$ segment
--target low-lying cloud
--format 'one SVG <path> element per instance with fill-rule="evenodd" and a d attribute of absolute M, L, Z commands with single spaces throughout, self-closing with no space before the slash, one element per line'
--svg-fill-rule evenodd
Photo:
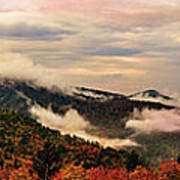
<path fill-rule="evenodd" d="M 151 110 L 144 110 L 141 115 L 142 120 L 129 120 L 126 125 L 126 128 L 132 128 L 139 132 L 147 133 L 158 132 L 173 132 L 180 131 L 180 114 L 179 110 L 163 110 L 159 111 Z"/>
<path fill-rule="evenodd" d="M 99 137 L 94 135 L 91 135 L 86 132 L 87 129 L 91 129 L 92 127 L 95 131 L 97 129 L 88 123 L 90 122 L 84 120 L 77 112 L 77 111 L 72 109 L 68 111 L 64 117 L 62 117 L 57 114 L 53 113 L 51 109 L 45 109 L 39 106 L 35 106 L 30 109 L 30 112 L 36 117 L 38 117 L 38 122 L 39 122 L 43 125 L 52 129 L 59 130 L 62 134 L 66 134 L 75 135 L 86 140 L 93 142 L 97 142 L 104 146 L 105 147 L 112 147 L 117 149 L 126 146 L 138 146 L 138 144 L 134 142 L 129 139 L 121 139 L 123 140 L 116 138 L 117 139 L 112 139 L 103 137 Z"/>
<path fill-rule="evenodd" d="M 65 82 L 59 72 L 54 70 L 50 68 L 46 68 L 45 66 L 39 64 L 35 64 L 32 59 L 28 57 L 21 54 L 16 53 L 12 53 L 11 51 L 5 49 L 2 50 L 0 50 L 0 78 L 3 79 L 3 78 L 21 80 L 32 80 L 38 83 L 39 84 L 44 85 L 48 87 L 55 85 L 62 88 L 67 86 L 63 83 Z"/>
<path fill-rule="evenodd" d="M 47 110 L 38 106 L 34 106 L 30 111 L 32 114 L 40 118 L 37 120 L 39 121 L 44 125 L 52 128 L 53 129 L 58 129 L 62 131 L 63 133 L 70 134 L 78 132 L 76 131 L 81 131 L 88 127 L 89 126 L 90 128 L 90 124 L 86 121 L 80 116 L 78 115 L 77 111 L 73 110 L 72 109 L 67 112 L 69 113 L 66 113 L 65 117 L 62 117 L 57 114 L 53 113 L 50 108 Z"/>

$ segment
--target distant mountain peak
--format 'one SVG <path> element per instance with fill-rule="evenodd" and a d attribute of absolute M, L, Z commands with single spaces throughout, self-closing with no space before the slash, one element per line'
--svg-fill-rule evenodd
<path fill-rule="evenodd" d="M 171 100 L 175 99 L 171 97 L 160 93 L 160 92 L 154 89 L 148 89 L 150 90 L 146 90 L 138 92 L 134 94 L 127 96 L 130 98 L 134 98 L 138 97 L 143 98 L 160 98 L 164 100 Z"/>
<path fill-rule="evenodd" d="M 90 100 L 106 101 L 107 100 L 113 99 L 126 100 L 127 98 L 126 96 L 121 94 L 110 92 L 103 90 L 96 89 L 84 87 L 76 87 L 73 93 L 76 97 L 79 97 L 83 99 Z"/>
<path fill-rule="evenodd" d="M 126 122 L 131 116 L 135 108 L 141 111 L 145 109 L 155 109 L 153 110 L 167 109 L 168 110 L 176 108 L 173 106 L 169 106 L 162 103 L 149 101 L 148 102 L 139 100 L 132 100 L 126 96 L 116 93 L 100 90 L 83 87 L 79 87 L 75 88 L 73 92 L 69 94 L 65 91 L 60 90 L 55 87 L 50 89 L 37 84 L 32 82 L 24 81 L 8 80 L 0 83 L 0 108 L 5 110 L 9 108 L 22 113 L 26 115 L 34 116 L 30 110 L 35 106 L 43 108 L 47 110 L 50 106 L 51 111 L 63 117 L 70 109 L 76 110 L 79 114 L 93 125 L 100 127 L 107 127 L 124 128 Z"/>

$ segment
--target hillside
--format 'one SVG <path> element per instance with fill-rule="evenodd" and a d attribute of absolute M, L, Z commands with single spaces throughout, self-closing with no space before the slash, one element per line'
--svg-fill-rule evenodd
<path fill-rule="evenodd" d="M 31 81 L 23 81 L 8 79 L 2 79 L 0 86 L 0 109 L 12 109 L 21 113 L 29 116 L 34 117 L 30 110 L 32 107 L 37 105 L 45 109 L 51 108 L 52 112 L 59 114 L 61 116 L 65 115 L 70 109 L 74 109 L 82 116 L 93 125 L 100 127 L 106 126 L 111 127 L 124 128 L 126 123 L 128 119 L 132 118 L 133 110 L 137 109 L 142 112 L 145 109 L 152 109 L 156 110 L 167 109 L 173 109 L 176 107 L 166 105 L 161 103 L 146 101 L 131 100 L 127 96 L 119 94 L 103 91 L 80 87 L 72 91 L 72 93 L 67 93 L 56 87 L 49 88 L 38 85 Z M 91 96 L 90 97 L 90 93 L 95 95 Z"/>
<path fill-rule="evenodd" d="M 7 111 L 12 110 L 30 118 L 35 119 L 39 122 L 43 123 L 46 127 L 52 128 L 55 130 L 61 130 L 62 134 L 72 134 L 90 141 L 98 141 L 102 146 L 104 145 L 119 149 L 125 149 L 130 152 L 135 149 L 140 153 L 146 155 L 154 164 L 160 156 L 162 159 L 175 158 L 179 152 L 180 144 L 178 140 L 180 136 L 179 127 L 176 123 L 179 121 L 178 108 L 157 102 L 134 100 L 125 95 L 106 91 L 83 87 L 76 87 L 69 93 L 57 87 L 48 88 L 40 85 L 32 81 L 24 81 L 9 79 L 2 79 L 0 86 L 0 109 Z M 151 128 L 151 125 L 155 130 L 151 129 L 148 133 L 144 127 Z"/>
<path fill-rule="evenodd" d="M 32 167 L 37 170 L 40 176 L 44 174 L 46 170 L 46 164 L 48 164 L 50 170 L 48 173 L 49 176 L 62 167 L 66 164 L 73 163 L 77 165 L 81 164 L 85 168 L 98 167 L 96 166 L 111 167 L 116 166 L 120 164 L 124 158 L 127 159 L 130 157 L 130 154 L 124 151 L 117 151 L 110 148 L 104 149 L 99 144 L 95 143 L 91 143 L 79 138 L 74 136 L 72 137 L 68 135 L 62 136 L 59 131 L 54 131 L 44 127 L 31 118 L 25 117 L 17 113 L 1 111 L 0 114 L 0 137 L 1 135 L 0 141 L 1 145 L 0 158 L 1 156 L 0 163 L 1 167 L 6 168 L 18 168 L 22 166 L 27 163 L 34 166 Z M 129 166 L 129 162 L 123 162 Z M 141 164 L 143 162 L 136 162 Z"/>
<path fill-rule="evenodd" d="M 108 171 L 109 177 L 113 177 L 116 174 L 117 179 L 121 179 L 119 174 L 123 175 L 123 179 L 134 174 L 133 170 L 139 165 L 146 167 L 149 165 L 134 150 L 129 153 L 123 150 L 118 151 L 111 148 L 107 148 L 105 149 L 96 143 L 92 143 L 76 137 L 72 137 L 68 135 L 62 136 L 59 131 L 54 131 L 44 127 L 32 119 L 13 112 L 0 111 L 0 141 L 1 145 L 0 154 L 0 167 L 1 165 L 0 176 L 3 179 L 52 179 L 53 175 L 55 179 L 63 179 L 68 176 L 71 177 L 86 176 L 86 179 L 92 179 L 97 175 L 101 180 L 102 178 L 103 173 Z M 171 162 L 166 162 L 166 164 L 171 165 L 171 163 L 175 163 L 177 167 L 169 169 L 173 172 L 169 176 L 176 173 L 176 177 L 179 177 L 180 167 L 175 161 Z M 147 170 L 146 172 L 153 177 L 160 176 Z M 120 167 L 124 167 L 123 172 L 118 170 Z M 83 174 L 76 174 L 76 170 L 80 171 Z M 165 174 L 166 168 L 160 173 Z M 143 175 L 140 171 L 138 176 Z M 60 174 L 56 174 L 61 169 Z M 100 172 L 98 174 L 94 173 L 98 171 Z M 128 171 L 131 172 L 128 176 Z M 112 173 L 112 169 L 114 169 Z"/>

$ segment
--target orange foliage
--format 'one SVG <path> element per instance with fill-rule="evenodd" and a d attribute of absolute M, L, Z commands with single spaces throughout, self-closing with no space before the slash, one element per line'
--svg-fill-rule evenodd
<path fill-rule="evenodd" d="M 0 179 L 5 180 L 20 180 L 18 179 L 25 180 L 38 180 L 38 176 L 37 172 L 33 170 L 32 163 L 32 161 L 23 159 L 24 158 L 19 158 L 24 165 L 25 166 L 22 166 L 16 169 L 17 168 L 10 168 L 10 167 L 8 168 L 9 163 L 5 162 L 5 165 L 3 169 L 1 167 L 0 172 Z M 12 163 L 13 165 L 13 160 Z M 31 172 L 33 173 L 30 173 Z"/>
<path fill-rule="evenodd" d="M 76 179 L 79 180 L 83 179 L 88 180 L 179 180 L 180 178 L 180 165 L 175 161 L 168 161 L 162 164 L 161 164 L 157 172 L 152 172 L 140 166 L 137 167 L 133 172 L 129 172 L 129 174 L 125 167 L 124 169 L 120 167 L 116 169 L 93 168 L 89 170 L 85 170 L 81 165 L 77 166 L 75 166 L 72 164 L 65 167 L 58 172 L 52 180 Z"/>
<path fill-rule="evenodd" d="M 96 169 L 92 169 L 88 172 L 89 176 L 89 180 L 104 180 L 102 179 L 107 180 L 119 180 L 124 179 L 124 180 L 128 179 L 128 173 L 126 169 L 125 168 L 109 169 L 104 169 L 94 168 Z"/>
<path fill-rule="evenodd" d="M 3 180 L 20 180 L 18 179 L 25 180 L 38 180 L 38 176 L 36 172 L 33 172 L 31 175 L 30 170 L 32 168 L 24 167 L 26 166 L 22 167 L 21 167 L 17 169 L 13 168 L 15 169 L 8 169 L 10 170 L 4 169 L 0 169 L 0 178 Z"/>
<path fill-rule="evenodd" d="M 81 179 L 87 179 L 87 172 L 81 165 L 77 166 L 72 165 L 74 164 L 68 164 L 70 165 L 66 165 L 63 169 L 60 169 L 59 173 L 57 173 L 53 179 L 54 180 L 72 179 L 74 179 L 75 178 L 80 180 Z"/>
<path fill-rule="evenodd" d="M 180 178 L 180 166 L 177 161 L 173 160 L 171 161 L 167 161 L 160 165 L 160 167 L 158 173 L 158 179 L 161 180 L 179 180 Z"/>
<path fill-rule="evenodd" d="M 129 180 L 157 180 L 157 178 L 155 174 L 140 166 L 138 166 L 134 171 L 129 173 Z"/>
<path fill-rule="evenodd" d="M 38 178 L 38 176 L 36 172 L 35 172 L 32 174 L 29 173 L 29 169 L 26 167 L 21 167 L 17 169 L 12 169 L 14 170 L 10 171 L 9 177 L 8 175 L 9 180 L 16 180 L 20 179 L 24 180 L 22 179 L 27 180 L 32 180 L 30 179 L 37 180 Z"/>

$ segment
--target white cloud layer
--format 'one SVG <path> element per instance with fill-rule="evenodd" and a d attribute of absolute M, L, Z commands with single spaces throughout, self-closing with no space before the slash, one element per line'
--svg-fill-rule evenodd
<path fill-rule="evenodd" d="M 22 80 L 32 80 L 36 81 L 41 84 L 49 86 L 56 85 L 60 87 L 65 87 L 64 80 L 62 80 L 61 76 L 59 76 L 58 72 L 52 72 L 47 68 L 39 64 L 35 64 L 31 59 L 27 57 L 17 53 L 13 53 L 8 50 L 4 48 L 0 50 L 0 77 L 2 78 L 6 78 Z"/>
<path fill-rule="evenodd" d="M 159 111 L 151 110 L 144 110 L 142 114 L 142 120 L 129 120 L 126 125 L 126 128 L 133 128 L 137 130 L 139 132 L 149 133 L 156 132 L 171 132 L 180 131 L 180 112 L 176 110 L 163 110 Z"/>
<path fill-rule="evenodd" d="M 30 110 L 31 113 L 37 117 L 38 117 L 38 122 L 42 123 L 45 126 L 56 130 L 60 130 L 61 134 L 66 134 L 75 135 L 86 140 L 99 143 L 105 147 L 111 147 L 119 149 L 125 146 L 138 146 L 138 144 L 134 142 L 129 139 L 122 139 L 122 140 L 117 138 L 115 139 L 111 139 L 103 137 L 100 137 L 88 134 L 86 131 L 87 129 L 91 129 L 92 127 L 89 122 L 84 120 L 77 112 L 76 110 L 69 110 L 64 117 L 59 116 L 59 115 L 52 112 L 51 109 L 45 109 L 38 106 L 33 106 Z M 93 128 L 95 131 L 94 127 Z"/>

